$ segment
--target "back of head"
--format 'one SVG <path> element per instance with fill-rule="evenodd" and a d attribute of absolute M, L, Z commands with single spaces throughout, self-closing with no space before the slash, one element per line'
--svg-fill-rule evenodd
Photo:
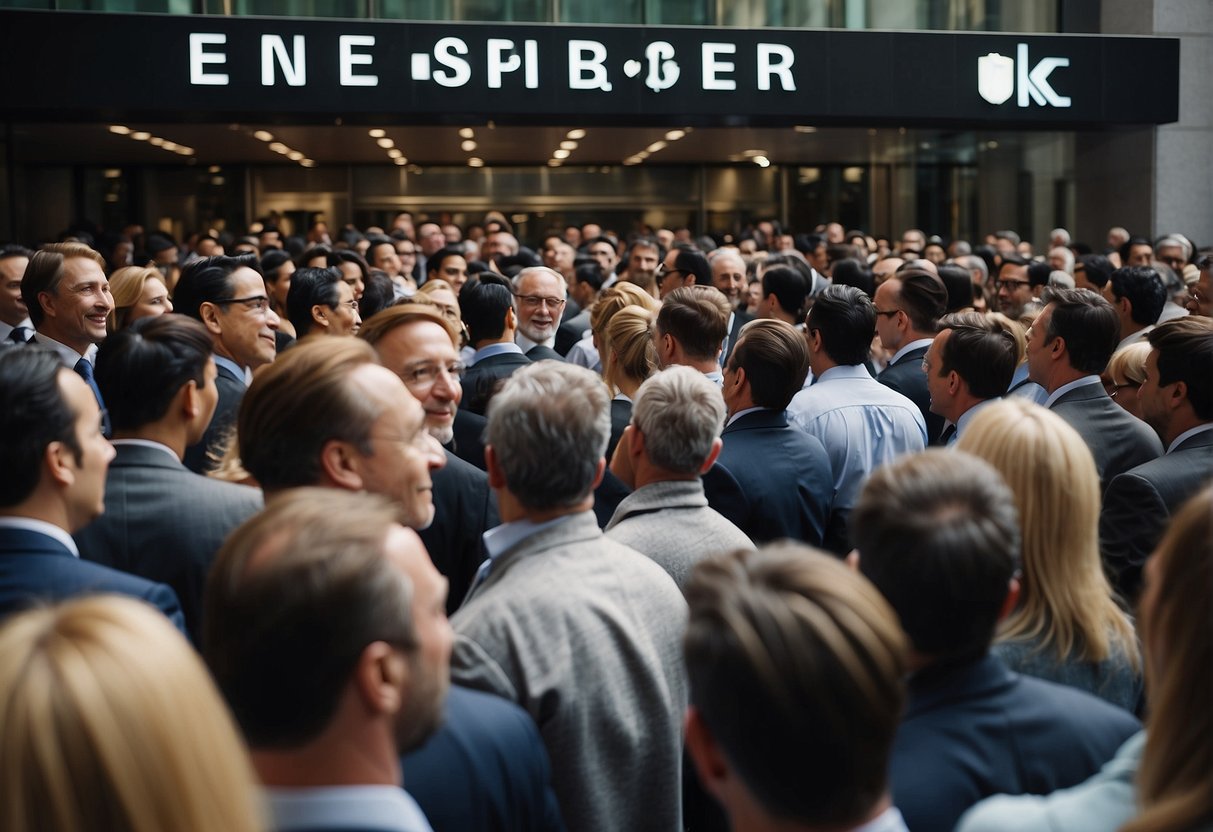
<path fill-rule="evenodd" d="M 241 403 L 237 431 L 241 461 L 246 469 L 266 491 L 318 484 L 321 478 L 321 450 L 331 440 L 349 441 L 370 455 L 369 437 L 372 425 L 380 414 L 381 404 L 373 400 L 349 378 L 360 365 L 378 363 L 373 349 L 361 339 L 323 339 L 296 345 L 255 376 Z"/>
<path fill-rule="evenodd" d="M 1048 288 L 1043 295 L 1044 303 L 1054 305 L 1046 333 L 1046 341 L 1051 344 L 1056 337 L 1064 339 L 1070 364 L 1075 370 L 1089 374 L 1099 374 L 1104 370 L 1120 339 L 1120 325 L 1116 311 L 1106 299 L 1090 290 Z"/>
<path fill-rule="evenodd" d="M 667 471 L 684 475 L 698 475 L 709 456 L 724 424 L 726 409 L 719 387 L 694 368 L 682 366 L 673 366 L 656 374 L 642 384 L 636 396 L 632 416 L 632 425 L 644 435 L 645 453 L 653 464 Z"/>
<path fill-rule="evenodd" d="M 76 242 L 47 244 L 32 255 L 23 276 L 20 289 L 21 295 L 31 321 L 37 329 L 46 316 L 37 296 L 43 292 L 55 294 L 64 275 L 64 263 L 66 259 L 79 257 L 89 259 L 105 270 L 105 259 L 97 252 L 85 244 Z"/>
<path fill-rule="evenodd" d="M 1131 304 L 1131 317 L 1134 322 L 1142 326 L 1149 326 L 1156 322 L 1166 303 L 1168 295 L 1163 280 L 1155 269 L 1146 266 L 1120 268 L 1112 272 L 1109 280 L 1113 296 L 1118 300 L 1126 297 Z"/>
<path fill-rule="evenodd" d="M 6 472 L 0 478 L 0 508 L 8 508 L 23 502 L 33 494 L 41 479 L 46 448 L 53 442 L 60 442 L 72 450 L 79 465 L 83 451 L 76 434 L 76 415 L 60 389 L 59 372 L 64 369 L 56 352 L 36 345 L 0 350 L 0 434 L 5 438 L 0 444 L 0 471 Z"/>
<path fill-rule="evenodd" d="M 762 290 L 764 297 L 773 295 L 783 311 L 798 321 L 802 318 L 809 287 L 801 274 L 790 266 L 775 266 L 764 269 L 762 273 Z"/>
<path fill-rule="evenodd" d="M 974 296 L 974 285 L 968 270 L 958 265 L 945 264 L 938 267 L 938 277 L 945 287 L 947 295 L 946 306 L 946 311 L 952 312 L 973 306 Z"/>
<path fill-rule="evenodd" d="M 660 303 L 650 294 L 634 283 L 621 281 L 606 289 L 595 304 L 591 313 L 591 329 L 601 338 L 611 317 L 626 306 L 638 306 L 655 314 L 660 308 Z"/>
<path fill-rule="evenodd" d="M 157 611 L 133 599 L 99 596 L 31 610 L 9 619 L 0 631 L 0 779 L 0 827 L 13 832 L 109 832 L 116 829 L 137 832 L 261 829 L 253 775 L 245 750 L 211 680 L 190 646 Z"/>
<path fill-rule="evenodd" d="M 201 320 L 200 306 L 205 302 L 215 303 L 234 298 L 234 283 L 231 278 L 232 274 L 240 268 L 249 268 L 260 273 L 260 266 L 256 255 L 249 254 L 234 257 L 216 256 L 197 260 L 184 267 L 173 293 L 175 311 Z"/>
<path fill-rule="evenodd" d="M 932 449 L 879 467 L 867 480 L 850 521 L 862 571 L 893 605 L 915 650 L 934 659 L 971 659 L 986 653 L 1019 558 L 1019 526 L 1013 495 L 996 470 L 985 461 L 959 451 Z"/>
<path fill-rule="evenodd" d="M 657 358 L 652 336 L 653 313 L 641 306 L 626 306 L 611 316 L 600 342 L 603 367 L 603 377 L 612 388 L 617 388 L 624 378 L 638 384 L 649 377 L 657 366 Z"/>
<path fill-rule="evenodd" d="M 338 286 L 342 281 L 341 273 L 335 268 L 301 267 L 294 272 L 286 300 L 286 313 L 299 338 L 306 336 L 312 328 L 313 323 L 312 306 L 327 306 L 335 309 L 340 299 Z"/>
<path fill-rule="evenodd" d="M 695 286 L 674 289 L 663 300 L 656 321 L 656 326 L 659 334 L 672 336 L 679 344 L 687 356 L 696 360 L 714 360 L 728 331 L 728 319 L 731 309 L 725 296 L 712 286 Z"/>
<path fill-rule="evenodd" d="M 391 306 L 395 300 L 395 286 L 391 279 L 385 272 L 378 270 L 370 270 L 366 278 L 363 295 L 359 301 L 359 310 L 360 316 L 365 323 L 379 312 Z"/>
<path fill-rule="evenodd" d="M 250 745 L 256 749 L 293 749 L 314 740 L 333 719 L 341 693 L 365 646 L 378 640 L 412 651 L 418 644 L 413 622 L 411 583 L 385 558 L 385 541 L 396 519 L 396 509 L 380 497 L 328 489 L 297 489 L 270 501 L 264 510 L 233 532 L 220 550 L 210 573 L 204 599 L 203 655 Z"/>
<path fill-rule="evenodd" d="M 832 557 L 797 544 L 775 544 L 756 552 L 737 552 L 698 564 L 686 589 L 691 614 L 684 643 L 692 706 L 749 792 L 766 812 L 780 819 L 829 828 L 852 828 L 868 818 L 887 790 L 887 763 L 904 700 L 905 642 L 894 611 L 868 582 Z"/>
<path fill-rule="evenodd" d="M 808 316 L 807 324 L 809 331 L 820 331 L 821 349 L 832 361 L 840 365 L 855 365 L 863 363 L 868 357 L 872 340 L 875 334 L 876 311 L 869 297 L 855 287 L 831 285 L 819 294 Z"/>
<path fill-rule="evenodd" d="M 712 286 L 711 271 L 711 265 L 703 252 L 690 245 L 681 245 L 677 247 L 678 252 L 675 258 L 675 268 L 685 274 L 693 275 L 695 284 L 699 285 Z"/>
<path fill-rule="evenodd" d="M 1190 315 L 1159 325 L 1148 334 L 1150 346 L 1158 352 L 1158 386 L 1163 387 L 1182 381 L 1187 389 L 1187 397 L 1197 418 L 1202 422 L 1213 421 L 1213 319 Z"/>
<path fill-rule="evenodd" d="M 834 285 L 852 286 L 859 289 L 870 297 L 875 293 L 875 281 L 870 268 L 866 264 L 850 259 L 843 259 L 834 264 L 831 276 Z"/>
<path fill-rule="evenodd" d="M 609 399 L 606 387 L 594 372 L 563 362 L 543 361 L 522 368 L 512 374 L 489 404 L 486 438 L 505 477 L 508 491 L 527 508 L 538 510 L 575 506 L 587 498 L 593 489 L 610 433 Z"/>
<path fill-rule="evenodd" d="M 742 329 L 736 346 L 729 359 L 729 367 L 733 370 L 743 369 L 750 386 L 751 397 L 755 406 L 783 410 L 803 386 L 809 367 L 808 347 L 803 334 L 786 322 L 768 319 L 759 319 L 746 324 Z"/>
<path fill-rule="evenodd" d="M 900 305 L 907 315 L 914 330 L 921 333 L 935 334 L 936 323 L 946 310 L 948 299 L 948 291 L 939 276 L 923 269 L 911 268 L 898 271 L 894 276 L 900 282 L 899 299 Z"/>
<path fill-rule="evenodd" d="M 986 316 L 975 312 L 946 314 L 939 322 L 939 330 L 951 329 L 950 333 L 941 351 L 938 375 L 945 376 L 953 370 L 966 382 L 972 395 L 984 400 L 1002 396 L 1009 386 L 1018 360 L 1015 340 L 1011 333 Z"/>
<path fill-rule="evenodd" d="M 482 341 L 502 338 L 505 330 L 507 312 L 513 308 L 514 296 L 507 281 L 491 275 L 483 275 L 478 279 L 468 281 L 461 289 L 459 300 L 462 319 L 468 328 L 470 341 L 473 346 Z"/>
<path fill-rule="evenodd" d="M 1077 264 L 1082 266 L 1088 282 L 1101 289 L 1108 281 L 1114 269 L 1108 258 L 1101 255 L 1086 254 L 1077 257 Z"/>
<path fill-rule="evenodd" d="M 178 315 L 164 315 L 136 320 L 132 325 L 109 336 L 100 347 L 96 356 L 95 379 L 105 401 L 113 429 L 117 431 L 134 430 L 164 418 L 172 401 L 183 386 L 193 380 L 199 389 L 206 385 L 205 370 L 211 359 L 211 338 L 205 327 L 194 319 Z"/>

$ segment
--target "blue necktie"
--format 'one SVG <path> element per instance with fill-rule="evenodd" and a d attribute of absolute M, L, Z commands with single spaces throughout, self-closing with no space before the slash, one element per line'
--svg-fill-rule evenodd
<path fill-rule="evenodd" d="M 88 384 L 96 399 L 102 415 L 102 428 L 104 436 L 109 437 L 111 431 L 109 417 L 100 391 L 95 381 L 92 364 L 86 358 L 80 358 L 74 367 L 75 372 Z"/>
<path fill-rule="evenodd" d="M 9 339 L 18 345 L 22 345 L 26 344 L 32 332 L 28 327 L 22 326 L 17 326 L 10 332 Z"/>

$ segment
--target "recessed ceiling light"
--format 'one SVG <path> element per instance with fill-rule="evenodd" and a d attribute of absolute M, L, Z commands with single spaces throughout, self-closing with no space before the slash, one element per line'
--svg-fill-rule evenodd
<path fill-rule="evenodd" d="M 397 148 L 392 148 L 387 151 L 388 156 L 393 159 L 397 159 L 403 157 L 403 152 Z"/>
<path fill-rule="evenodd" d="M 399 166 L 403 166 L 407 164 L 407 159 L 401 157 L 393 160 L 394 163 Z"/>
<path fill-rule="evenodd" d="M 585 137 L 588 132 L 584 129 L 575 129 L 569 130 L 567 134 L 567 138 L 575 140 L 579 140 Z"/>
<path fill-rule="evenodd" d="M 570 151 L 565 149 L 556 149 L 552 155 L 554 159 L 562 160 L 568 158 L 570 154 Z"/>
<path fill-rule="evenodd" d="M 274 137 L 272 133 L 263 130 L 259 130 L 253 133 L 253 137 L 258 140 L 265 142 L 272 141 Z"/>
<path fill-rule="evenodd" d="M 368 135 L 372 138 L 381 138 L 385 136 L 387 132 L 383 129 L 376 128 L 368 131 Z"/>
<path fill-rule="evenodd" d="M 289 148 L 280 142 L 273 142 L 268 145 L 268 149 L 277 153 L 283 154 L 289 151 Z"/>
<path fill-rule="evenodd" d="M 767 157 L 762 155 L 752 157 L 752 161 L 754 162 L 759 166 L 763 168 L 769 167 L 771 163 Z"/>
<path fill-rule="evenodd" d="M 667 147 L 667 142 L 659 140 L 649 145 L 646 149 L 649 153 L 654 153 L 659 151 Z"/>
<path fill-rule="evenodd" d="M 799 125 L 794 127 L 794 131 L 798 133 L 803 133 L 808 134 L 817 132 L 817 128 L 813 126 Z"/>
<path fill-rule="evenodd" d="M 305 158 L 299 161 L 301 166 L 309 168 L 316 166 L 316 162 L 309 158 Z"/>
<path fill-rule="evenodd" d="M 560 142 L 560 148 L 571 151 L 577 149 L 578 145 L 577 141 L 570 140 L 567 140 Z"/>
<path fill-rule="evenodd" d="M 174 152 L 179 146 L 175 142 L 164 140 L 161 144 L 162 149 L 167 151 Z"/>
<path fill-rule="evenodd" d="M 208 167 L 208 173 L 212 174 L 216 174 L 221 172 L 221 166 L 217 165 L 213 165 Z"/>
<path fill-rule="evenodd" d="M 547 165 L 551 167 L 560 167 L 563 163 L 561 160 L 554 158 L 548 160 Z"/>
<path fill-rule="evenodd" d="M 120 135 L 128 135 L 133 131 L 129 127 L 122 125 L 112 125 L 108 128 L 110 132 Z"/>
<path fill-rule="evenodd" d="M 153 136 L 148 139 L 148 143 L 153 146 L 162 146 L 166 143 L 164 139 L 156 136 Z"/>
<path fill-rule="evenodd" d="M 143 131 L 138 131 L 130 134 L 130 138 L 137 141 L 146 141 L 151 138 L 151 134 L 147 132 Z"/>
<path fill-rule="evenodd" d="M 669 141 L 676 141 L 681 139 L 687 134 L 682 130 L 671 130 L 665 134 L 665 139 Z"/>
<path fill-rule="evenodd" d="M 470 157 L 467 162 L 468 166 L 476 168 L 483 167 L 484 163 L 483 159 L 476 157 Z"/>
<path fill-rule="evenodd" d="M 195 150 L 193 148 L 185 146 L 179 146 L 175 151 L 180 155 L 191 156 L 195 154 Z"/>
<path fill-rule="evenodd" d="M 389 148 L 394 147 L 394 141 L 390 138 L 385 137 L 377 139 L 377 144 L 382 148 Z"/>
<path fill-rule="evenodd" d="M 474 151 L 477 147 L 477 143 L 469 138 L 468 140 L 464 140 L 461 144 L 461 149 L 466 152 Z"/>
<path fill-rule="evenodd" d="M 292 151 L 287 154 L 289 158 L 293 161 L 298 161 L 302 160 L 305 156 L 301 152 L 296 150 L 297 151 Z"/>
<path fill-rule="evenodd" d="M 750 149 L 743 151 L 742 155 L 747 158 L 755 158 L 761 156 L 765 156 L 766 151 L 761 149 Z"/>
<path fill-rule="evenodd" d="M 474 136 L 474 132 L 473 128 L 468 127 L 464 127 L 459 130 L 459 136 L 464 139 L 472 139 Z"/>

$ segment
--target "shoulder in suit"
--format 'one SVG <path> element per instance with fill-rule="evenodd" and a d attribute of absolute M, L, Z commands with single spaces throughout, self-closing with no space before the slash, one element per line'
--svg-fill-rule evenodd
<path fill-rule="evenodd" d="M 928 444 L 936 444 L 943 430 L 944 418 L 930 411 L 930 396 L 926 375 L 922 369 L 922 362 L 927 350 L 926 346 L 906 353 L 898 362 L 887 367 L 877 376 L 877 380 L 912 400 L 923 415 L 928 431 Z"/>
<path fill-rule="evenodd" d="M 186 449 L 184 463 L 188 469 L 197 473 L 204 473 L 214 468 L 215 464 L 209 455 L 221 452 L 235 424 L 241 402 L 247 388 L 243 379 L 238 378 L 226 367 L 218 366 L 216 381 L 219 396 L 217 405 L 211 421 L 201 440 L 196 444 Z"/>
<path fill-rule="evenodd" d="M 590 329 L 590 316 L 588 311 L 583 310 L 580 314 L 562 322 L 557 331 L 555 349 L 561 356 L 566 356 L 573 345 L 580 341 L 586 331 Z"/>
<path fill-rule="evenodd" d="M 453 442 L 449 449 L 457 456 L 481 470 L 486 470 L 486 464 L 484 460 L 484 447 L 483 436 L 488 422 L 483 415 L 459 407 L 456 413 L 453 425 Z"/>
<path fill-rule="evenodd" d="M 1100 477 L 1101 494 L 1117 475 L 1162 455 L 1163 451 L 1160 439 L 1151 428 L 1116 404 L 1099 384 L 1088 384 L 1068 391 L 1057 399 L 1050 409 L 1066 420 L 1082 437 L 1091 451 Z"/>
<path fill-rule="evenodd" d="M 463 379 L 463 397 L 460 407 L 481 415 L 486 412 L 488 402 L 496 391 L 499 383 L 521 367 L 526 366 L 532 363 L 525 355 L 518 353 L 502 353 L 485 358 L 470 367 L 465 373 Z"/>
<path fill-rule="evenodd" d="M 529 349 L 525 355 L 532 362 L 543 360 L 549 360 L 564 361 L 564 357 L 554 349 L 543 345 L 538 345 Z"/>
<path fill-rule="evenodd" d="M 484 472 L 447 451 L 447 464 L 432 474 L 435 517 L 430 526 L 418 532 L 435 566 L 449 581 L 447 611 L 451 615 L 462 601 L 485 555 L 482 543 L 483 532 L 500 524 L 495 497 L 488 485 L 487 476 Z"/>
<path fill-rule="evenodd" d="M 727 344 L 724 352 L 721 357 L 721 363 L 723 367 L 726 364 L 740 335 L 740 329 L 753 320 L 756 318 L 742 308 L 734 310 L 733 314 L 732 326 L 729 331 Z"/>

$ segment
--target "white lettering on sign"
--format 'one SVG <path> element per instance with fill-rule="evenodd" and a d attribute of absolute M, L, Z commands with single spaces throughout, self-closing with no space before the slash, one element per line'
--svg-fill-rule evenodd
<path fill-rule="evenodd" d="M 453 37 L 447 37 L 439 40 L 434 46 L 434 57 L 436 62 L 451 71 L 438 70 L 433 73 L 433 80 L 440 85 L 450 88 L 464 86 L 471 78 L 471 65 L 460 55 L 466 55 L 470 52 L 467 44 L 461 39 Z"/>
<path fill-rule="evenodd" d="M 608 79 L 605 63 L 608 54 L 605 45 L 597 41 L 583 40 L 570 40 L 568 46 L 569 86 L 570 90 L 592 90 L 596 89 L 609 92 L 613 87 Z"/>
<path fill-rule="evenodd" d="M 369 74 L 363 75 L 354 73 L 354 66 L 370 66 L 373 62 L 373 57 L 369 54 L 353 52 L 355 47 L 374 47 L 376 40 L 375 36 L 365 35 L 341 35 L 339 39 L 339 54 L 340 82 L 341 86 L 376 87 L 379 81 L 378 76 Z"/>
<path fill-rule="evenodd" d="M 506 39 L 490 38 L 487 43 L 487 79 L 489 89 L 500 89 L 502 85 L 502 78 L 505 73 L 514 72 L 524 67 L 525 85 L 529 90 L 538 88 L 538 72 L 537 41 L 529 40 L 524 42 L 524 56 L 518 55 L 514 41 Z"/>
<path fill-rule="evenodd" d="M 649 71 L 644 84 L 655 92 L 659 92 L 670 88 L 676 84 L 680 76 L 680 67 L 674 59 L 676 49 L 666 41 L 658 41 L 649 44 L 646 48 L 645 55 L 649 63 Z M 632 65 L 639 71 L 639 65 L 629 61 Z"/>
<path fill-rule="evenodd" d="M 1066 108 L 1071 106 L 1071 97 L 1058 95 L 1047 79 L 1055 69 L 1067 67 L 1071 64 L 1069 58 L 1049 57 L 1042 59 L 1030 68 L 1027 44 L 1019 43 L 1015 59 L 993 52 L 978 58 L 978 91 L 982 98 L 992 104 L 1001 105 L 1017 92 L 1017 107 L 1028 108 L 1033 101 L 1036 105 Z"/>
<path fill-rule="evenodd" d="M 282 71 L 284 79 L 289 86 L 306 86 L 305 39 L 303 35 L 294 35 L 293 40 L 293 58 L 288 56 L 284 40 L 280 35 L 262 35 L 261 43 L 262 86 L 273 86 L 275 82 L 275 72 L 274 68 L 275 58 Z"/>
<path fill-rule="evenodd" d="M 227 35 L 219 33 L 190 33 L 189 38 L 189 56 L 191 85 L 207 85 L 224 86 L 229 84 L 229 75 L 225 73 L 208 73 L 205 65 L 212 64 L 221 65 L 226 63 L 226 54 L 205 51 L 205 47 L 211 45 L 226 45 Z"/>
<path fill-rule="evenodd" d="M 702 46 L 702 89 L 707 90 L 731 91 L 736 89 L 736 83 L 734 79 L 720 77 L 720 73 L 733 73 L 736 65 L 730 61 L 720 61 L 716 59 L 722 55 L 734 55 L 736 51 L 736 44 L 705 42 Z"/>
<path fill-rule="evenodd" d="M 1020 43 L 1017 48 L 1017 59 L 1019 64 L 1018 85 L 1018 106 L 1027 108 L 1029 94 L 1038 106 L 1049 105 L 1060 108 L 1067 108 L 1071 106 L 1071 99 L 1057 94 L 1048 82 L 1048 77 L 1054 69 L 1069 66 L 1069 58 L 1050 57 L 1042 59 L 1029 72 L 1028 68 L 1028 45 Z"/>
<path fill-rule="evenodd" d="M 790 92 L 796 91 L 796 87 L 791 70 L 795 57 L 792 49 L 785 45 L 779 44 L 759 43 L 757 47 L 758 88 L 761 92 L 770 90 L 772 77 L 778 76 L 782 90 Z"/>

